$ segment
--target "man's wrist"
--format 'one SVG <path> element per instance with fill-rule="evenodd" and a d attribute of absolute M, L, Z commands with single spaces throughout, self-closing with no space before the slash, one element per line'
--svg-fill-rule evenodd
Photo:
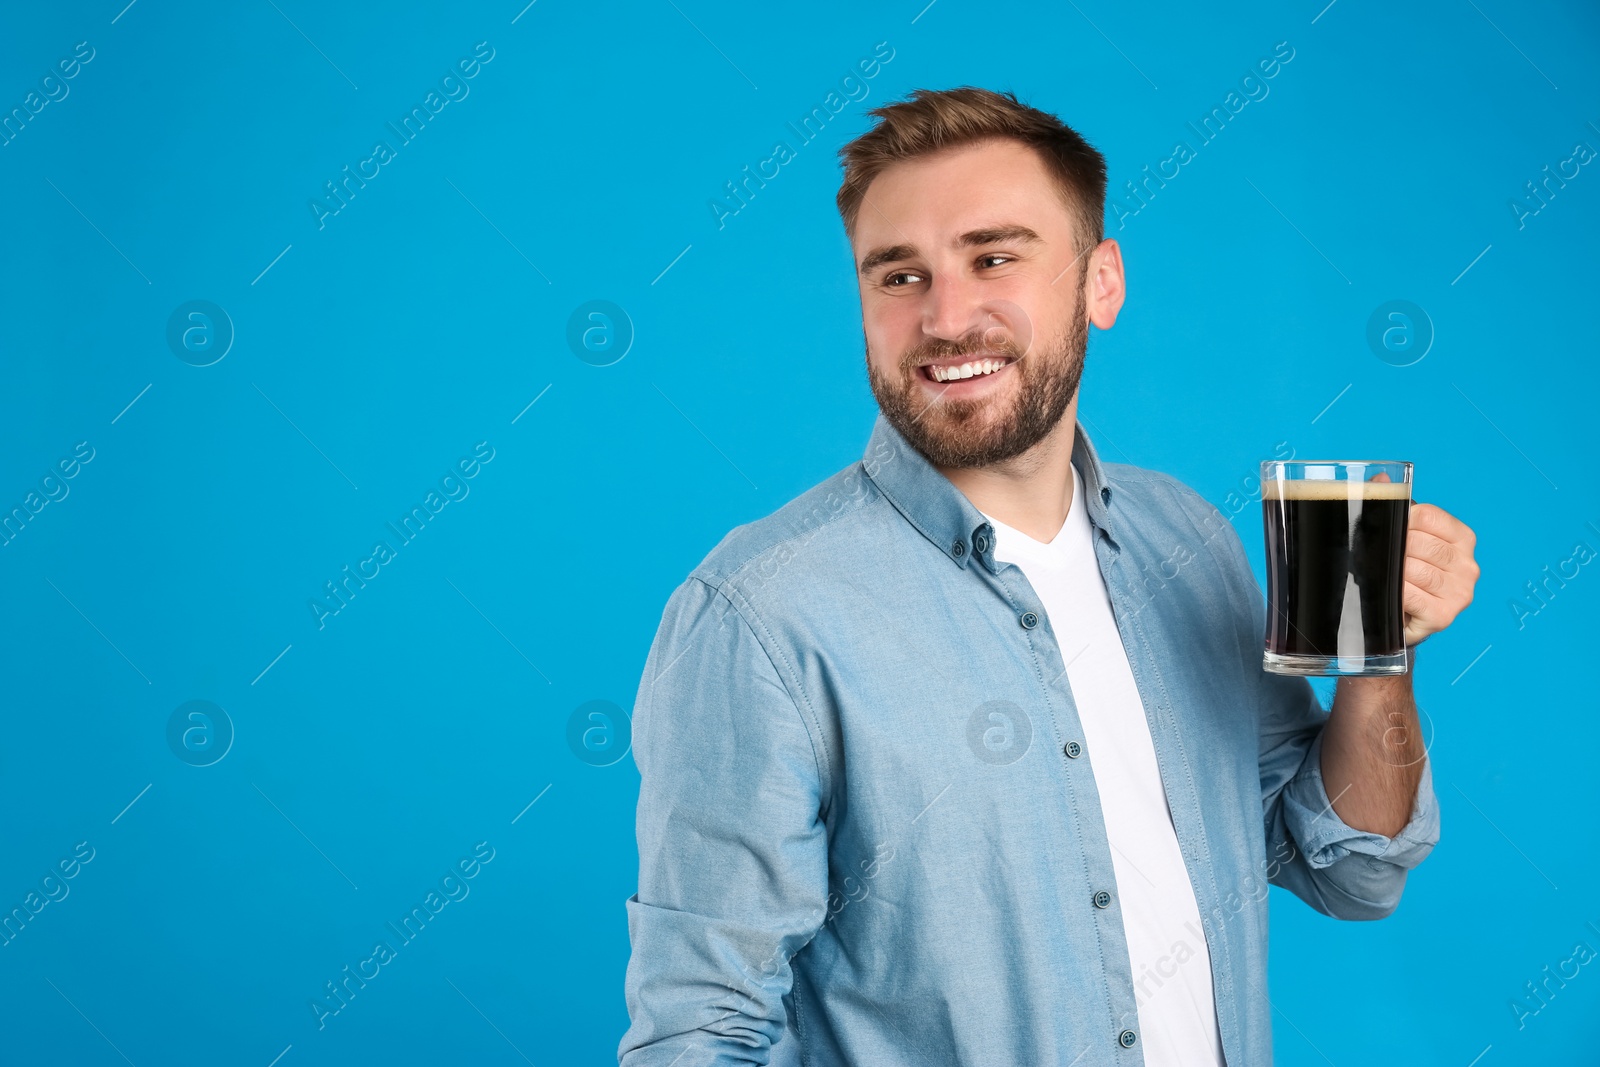
<path fill-rule="evenodd" d="M 1365 697 L 1390 697 L 1400 695 L 1410 695 L 1414 690 L 1412 673 L 1409 669 L 1405 674 L 1361 676 L 1341 676 L 1335 689 L 1348 687 L 1354 692 L 1360 692 Z"/>

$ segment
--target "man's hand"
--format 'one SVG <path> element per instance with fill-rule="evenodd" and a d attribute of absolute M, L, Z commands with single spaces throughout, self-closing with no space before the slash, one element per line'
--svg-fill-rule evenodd
<path fill-rule="evenodd" d="M 1410 507 L 1404 567 L 1403 605 L 1406 616 L 1404 642 L 1408 647 L 1447 627 L 1472 601 L 1474 586 L 1481 570 L 1473 558 L 1476 536 L 1468 526 L 1434 504 L 1416 503 Z"/>

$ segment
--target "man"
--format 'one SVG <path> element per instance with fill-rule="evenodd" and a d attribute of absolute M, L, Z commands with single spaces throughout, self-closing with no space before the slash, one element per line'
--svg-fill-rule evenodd
<path fill-rule="evenodd" d="M 840 151 L 845 173 L 838 201 L 858 272 L 869 380 L 881 410 L 863 458 L 764 519 L 732 530 L 672 595 L 646 665 L 634 713 L 640 888 L 626 903 L 632 949 L 625 990 L 632 1023 L 618 1050 L 624 1067 L 782 1062 L 813 1065 L 1267 1065 L 1272 1057 L 1266 966 L 1269 882 L 1338 919 L 1381 919 L 1396 908 L 1406 875 L 1438 841 L 1439 815 L 1408 676 L 1340 679 L 1330 714 L 1305 680 L 1263 673 L 1264 604 L 1233 526 L 1193 491 L 1167 475 L 1102 461 L 1075 417 L 1089 324 L 1110 329 L 1126 295 L 1119 246 L 1103 237 L 1104 158 L 1059 119 L 987 90 L 927 91 L 871 112 L 880 123 Z M 1412 507 L 1405 589 L 1408 646 L 1445 627 L 1471 599 L 1473 533 L 1438 507 Z"/>

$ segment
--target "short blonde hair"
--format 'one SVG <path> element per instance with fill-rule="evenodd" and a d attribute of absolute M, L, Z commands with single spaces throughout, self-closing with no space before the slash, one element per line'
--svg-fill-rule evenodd
<path fill-rule="evenodd" d="M 1010 138 L 1034 148 L 1056 181 L 1066 207 L 1075 219 L 1077 236 L 1093 248 L 1103 240 L 1107 171 L 1104 156 L 1075 131 L 1053 115 L 1020 103 L 1013 94 L 965 86 L 946 90 L 916 90 L 906 99 L 871 109 L 866 113 L 880 120 L 872 129 L 844 145 L 838 152 L 844 175 L 836 200 L 848 236 L 853 234 L 861 203 L 870 183 L 890 165 L 945 149 L 993 138 Z"/>

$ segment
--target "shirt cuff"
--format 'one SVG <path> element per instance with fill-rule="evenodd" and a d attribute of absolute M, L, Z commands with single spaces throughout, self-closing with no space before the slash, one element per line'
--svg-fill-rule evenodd
<path fill-rule="evenodd" d="M 1325 729 L 1319 730 L 1308 749 L 1300 769 L 1284 790 L 1284 811 L 1287 828 L 1313 870 L 1327 867 L 1354 853 L 1404 869 L 1414 868 L 1426 857 L 1440 838 L 1439 806 L 1432 782 L 1431 757 L 1424 753 L 1422 772 L 1408 823 L 1392 837 L 1352 828 L 1337 815 L 1327 794 L 1321 772 L 1320 757 Z"/>

